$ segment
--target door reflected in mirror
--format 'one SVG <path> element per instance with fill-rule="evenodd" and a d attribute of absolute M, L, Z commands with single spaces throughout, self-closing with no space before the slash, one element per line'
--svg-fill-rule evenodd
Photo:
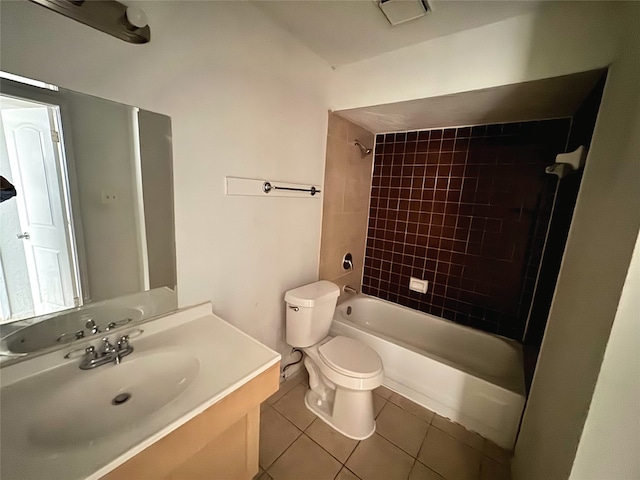
<path fill-rule="evenodd" d="M 0 175 L 2 179 L 2 200 L 0 204 L 0 321 L 3 337 L 10 331 L 54 313 L 166 286 L 175 292 L 176 280 L 174 233 L 171 127 L 170 117 L 57 87 L 8 74 L 0 74 Z"/>

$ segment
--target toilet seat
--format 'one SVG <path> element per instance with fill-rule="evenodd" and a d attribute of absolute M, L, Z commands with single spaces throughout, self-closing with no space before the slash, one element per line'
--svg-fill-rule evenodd
<path fill-rule="evenodd" d="M 367 366 L 358 372 L 348 368 L 349 364 L 340 362 L 350 362 L 346 359 L 351 351 L 353 344 L 340 340 L 321 355 L 320 349 L 337 338 L 340 337 L 328 337 L 318 344 L 308 347 L 302 349 L 309 359 L 317 366 L 324 377 L 336 385 L 352 390 L 372 390 L 381 385 L 384 378 L 384 374 L 382 362 L 378 355 L 373 349 L 356 340 L 350 339 L 359 345 L 354 349 L 359 352 L 361 347 L 367 350 L 364 357 L 368 359 L 370 355 L 378 358 L 379 363 L 370 359 L 370 363 L 365 364 Z M 333 365 L 326 359 L 327 351 Z M 377 363 L 378 368 L 370 367 L 371 363 L 376 364 Z M 352 358 L 358 356 L 351 353 Z M 347 344 L 347 348 L 343 347 Z M 334 350 L 338 350 L 337 354 Z"/>
<path fill-rule="evenodd" d="M 319 355 L 326 365 L 338 372 L 344 375 L 355 378 L 369 378 L 377 375 L 382 371 L 383 367 L 381 359 L 375 351 L 361 342 L 344 336 L 336 336 L 318 348 Z"/>

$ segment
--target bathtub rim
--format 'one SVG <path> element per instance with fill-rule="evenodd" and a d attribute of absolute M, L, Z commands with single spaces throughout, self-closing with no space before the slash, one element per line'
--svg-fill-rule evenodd
<path fill-rule="evenodd" d="M 361 298 L 384 303 L 390 305 L 390 306 L 408 310 L 419 314 L 429 316 L 437 320 L 447 323 L 453 328 L 472 332 L 476 334 L 488 335 L 504 342 L 511 346 L 521 350 L 522 345 L 518 341 L 497 333 L 488 332 L 465 325 L 460 324 L 448 319 L 436 316 L 432 314 L 403 305 L 371 295 L 363 293 L 359 293 L 357 294 L 347 294 L 348 296 L 341 297 L 337 303 L 336 310 L 345 303 Z"/>
<path fill-rule="evenodd" d="M 512 339 L 488 332 L 481 331 L 464 325 L 457 324 L 450 320 L 442 318 L 379 298 L 364 294 L 352 295 L 337 305 L 332 322 L 342 323 L 352 328 L 360 330 L 389 342 L 400 346 L 415 353 L 429 358 L 434 361 L 442 363 L 501 389 L 526 397 L 526 392 L 523 363 L 524 359 L 522 347 L 519 343 Z M 501 377 L 481 373 L 463 365 L 436 355 L 395 338 L 344 318 L 338 318 L 339 312 L 339 307 L 358 298 L 362 298 L 386 303 L 393 307 L 404 309 L 420 314 L 429 316 L 436 320 L 447 322 L 450 326 L 466 330 L 470 330 L 474 333 L 493 337 L 505 342 L 514 349 L 518 358 L 519 367 L 517 377 Z M 510 381 L 500 381 L 503 379 L 513 379 Z"/>

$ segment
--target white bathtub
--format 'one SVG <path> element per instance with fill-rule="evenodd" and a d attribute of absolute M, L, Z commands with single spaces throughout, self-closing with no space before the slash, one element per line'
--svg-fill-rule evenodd
<path fill-rule="evenodd" d="M 331 334 L 359 339 L 377 351 L 383 360 L 385 375 L 384 385 L 419 404 L 476 432 L 507 449 L 513 449 L 525 400 L 522 352 L 519 344 L 511 340 L 483 332 L 369 296 L 360 295 L 339 305 L 336 309 Z"/>

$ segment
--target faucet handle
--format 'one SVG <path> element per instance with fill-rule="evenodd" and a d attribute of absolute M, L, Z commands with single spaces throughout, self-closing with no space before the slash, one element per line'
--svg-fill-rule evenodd
<path fill-rule="evenodd" d="M 123 335 L 117 342 L 117 350 L 119 351 L 127 349 L 129 346 L 129 335 Z"/>
<path fill-rule="evenodd" d="M 104 337 L 102 338 L 103 344 L 103 354 L 108 354 L 112 353 L 116 351 L 116 349 L 109 341 L 108 337 Z"/>
<path fill-rule="evenodd" d="M 113 322 L 109 322 L 105 330 L 105 331 L 109 331 L 110 330 L 129 323 L 132 321 L 132 318 L 125 318 L 118 321 Z"/>
<path fill-rule="evenodd" d="M 85 354 L 88 358 L 92 359 L 96 359 L 98 355 L 96 351 L 94 346 L 88 346 L 85 350 Z"/>

